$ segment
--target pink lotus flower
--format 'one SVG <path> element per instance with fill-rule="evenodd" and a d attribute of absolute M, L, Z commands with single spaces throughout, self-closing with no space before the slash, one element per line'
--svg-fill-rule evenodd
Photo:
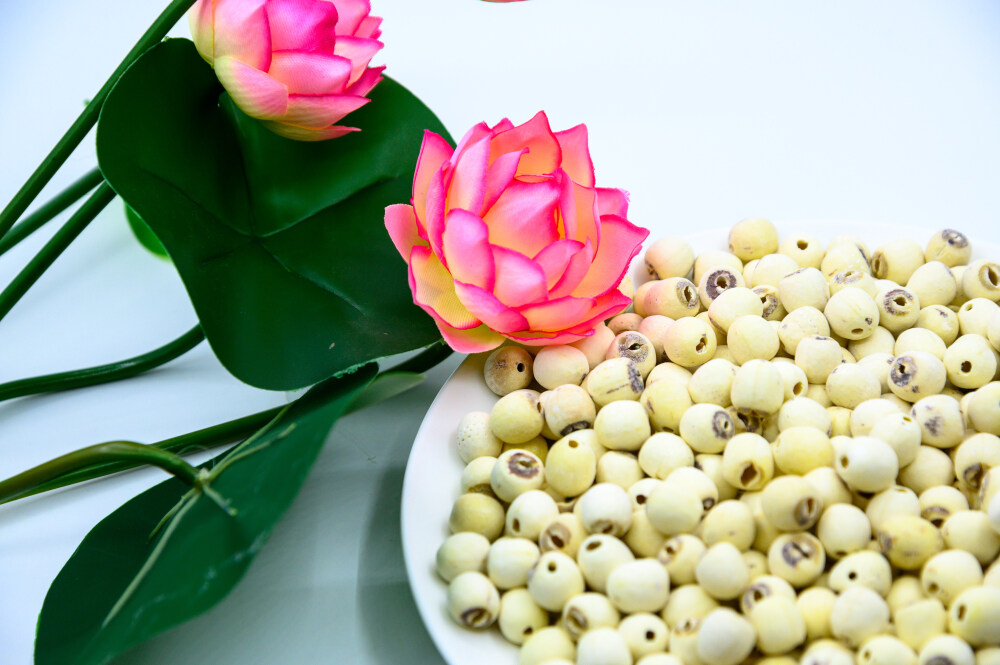
<path fill-rule="evenodd" d="M 379 40 L 381 18 L 370 16 L 370 0 L 197 0 L 189 14 L 190 26 L 198 52 L 213 66 L 220 81 L 237 105 L 250 116 L 260 119 L 274 132 L 291 139 L 313 141 L 334 138 L 358 129 L 334 125 L 344 116 L 369 102 L 365 96 L 380 80 L 383 67 L 371 68 L 368 62 L 383 45 Z"/>
<path fill-rule="evenodd" d="M 507 338 L 530 345 L 563 344 L 590 336 L 598 323 L 626 307 L 631 301 L 617 289 L 628 267 L 649 232 L 626 221 L 628 198 L 623 189 L 596 189 L 585 124 L 554 134 L 543 112 L 518 127 L 505 118 L 493 127 L 480 123 L 467 132 L 454 151 L 440 135 L 426 131 L 415 173 L 412 203 L 388 206 L 384 222 L 395 246 L 409 266 L 409 281 L 415 303 L 432 316 L 446 341 L 454 350 L 469 353 L 493 349 Z"/>

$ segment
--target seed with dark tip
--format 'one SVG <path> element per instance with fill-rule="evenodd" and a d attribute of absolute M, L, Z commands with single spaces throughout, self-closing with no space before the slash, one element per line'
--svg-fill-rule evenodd
<path fill-rule="evenodd" d="M 539 475 L 541 468 L 534 457 L 526 453 L 518 452 L 514 452 L 508 460 L 508 469 L 513 475 L 524 478 L 533 478 Z"/>

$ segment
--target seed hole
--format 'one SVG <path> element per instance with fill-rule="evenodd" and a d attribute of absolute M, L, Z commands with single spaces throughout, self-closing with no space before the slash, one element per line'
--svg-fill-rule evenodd
<path fill-rule="evenodd" d="M 694 292 L 690 286 L 685 286 L 683 289 L 683 295 L 687 302 L 692 302 L 694 298 Z"/>
<path fill-rule="evenodd" d="M 677 546 L 673 543 L 669 543 L 664 546 L 664 550 L 671 555 L 676 555 L 679 550 Z"/>
<path fill-rule="evenodd" d="M 792 391 L 794 395 L 801 395 L 804 390 L 804 385 L 802 382 L 798 382 L 793 385 Z"/>
<path fill-rule="evenodd" d="M 712 498 L 705 498 L 702 503 L 704 510 L 709 511 L 715 504 L 715 500 Z"/>
<path fill-rule="evenodd" d="M 646 500 L 646 496 L 641 494 L 640 494 L 636 496 L 636 504 L 641 505 L 645 504 Z"/>
<path fill-rule="evenodd" d="M 845 455 L 844 455 L 840 457 L 839 462 L 842 467 L 846 468 L 849 464 L 849 460 L 847 456 Z"/>
<path fill-rule="evenodd" d="M 901 296 L 897 296 L 894 300 L 895 304 L 902 307 L 903 306 L 907 305 L 907 301 L 905 298 Z"/>
<path fill-rule="evenodd" d="M 645 636 L 646 640 L 650 641 L 654 640 L 656 636 L 654 631 L 650 630 L 645 631 Z"/>
<path fill-rule="evenodd" d="M 863 333 L 863 329 L 861 328 L 856 328 L 852 329 L 852 334 L 858 335 L 859 334 Z"/>
<path fill-rule="evenodd" d="M 557 549 L 561 549 L 564 547 L 565 543 L 562 538 L 557 535 L 550 535 L 550 539 L 552 543 Z"/>
<path fill-rule="evenodd" d="M 958 620 L 963 620 L 965 616 L 966 610 L 964 604 L 957 606 L 956 616 Z"/>
<path fill-rule="evenodd" d="M 760 297 L 762 304 L 767 304 L 767 294 L 762 294 Z"/>
<path fill-rule="evenodd" d="M 847 576 L 849 580 L 855 580 L 857 577 L 857 573 L 854 571 L 850 571 Z"/>
<path fill-rule="evenodd" d="M 641 349 L 643 345 L 639 342 L 635 342 L 630 345 L 626 348 L 630 351 L 635 352 Z"/>
<path fill-rule="evenodd" d="M 865 659 L 871 659 L 871 651 L 867 648 L 862 654 Z"/>
<path fill-rule="evenodd" d="M 797 240 L 796 245 L 800 250 L 804 250 L 808 248 L 808 242 L 804 240 Z"/>
<path fill-rule="evenodd" d="M 572 448 L 576 448 L 580 445 L 579 444 L 576 440 L 569 440 L 568 442 L 568 446 Z"/>
<path fill-rule="evenodd" d="M 717 277 L 715 282 L 718 287 L 722 288 L 726 288 L 728 285 L 728 280 L 723 274 Z"/>
<path fill-rule="evenodd" d="M 547 566 L 548 571 L 553 572 L 557 571 L 557 565 L 554 561 L 550 561 Z"/>
<path fill-rule="evenodd" d="M 758 471 L 754 464 L 749 463 L 745 465 L 743 470 L 740 475 L 740 482 L 744 485 L 750 485 L 758 476 Z"/>
<path fill-rule="evenodd" d="M 473 627 L 478 627 L 486 625 L 490 621 L 491 617 L 490 613 L 483 608 L 471 608 L 462 613 L 461 617 L 466 625 Z"/>
<path fill-rule="evenodd" d="M 589 551 L 591 551 L 595 550 L 601 546 L 601 542 L 599 541 L 593 541 L 589 543 L 588 543 L 585 549 Z"/>
<path fill-rule="evenodd" d="M 996 287 L 1000 284 L 1000 276 L 997 271 L 993 266 L 988 266 L 986 270 L 986 276 L 987 280 L 991 286 Z"/>
<path fill-rule="evenodd" d="M 765 595 L 759 588 L 753 590 L 752 596 L 753 600 L 758 602 L 762 600 L 765 596 Z"/>
<path fill-rule="evenodd" d="M 969 361 L 963 361 L 960 366 L 960 368 L 963 373 L 967 373 L 971 371 L 972 367 L 972 363 Z"/>
<path fill-rule="evenodd" d="M 703 335 L 700 339 L 698 343 L 696 344 L 695 349 L 699 353 L 703 351 L 707 345 L 707 337 Z"/>
<path fill-rule="evenodd" d="M 525 367 L 524 363 L 517 363 L 516 368 L 518 372 L 523 372 L 525 371 Z"/>
<path fill-rule="evenodd" d="M 520 532 L 520 526 L 519 519 L 515 518 L 512 522 L 512 530 L 516 532 Z"/>
<path fill-rule="evenodd" d="M 523 634 L 526 635 L 531 635 L 533 632 L 533 627 L 529 626 L 523 630 Z"/>
<path fill-rule="evenodd" d="M 936 593 L 939 589 L 938 585 L 934 582 L 932 582 L 928 585 L 927 589 L 929 593 Z"/>

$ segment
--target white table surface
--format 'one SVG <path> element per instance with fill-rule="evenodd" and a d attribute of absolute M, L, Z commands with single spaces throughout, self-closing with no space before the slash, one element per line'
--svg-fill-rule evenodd
<path fill-rule="evenodd" d="M 501 6 L 472 0 L 373 0 L 376 14 L 385 17 L 383 61 L 394 76 L 426 100 L 458 138 L 470 124 L 507 115 L 519 123 L 543 107 L 557 129 L 587 121 L 599 183 L 631 190 L 633 222 L 667 218 L 683 230 L 728 225 L 749 214 L 781 219 L 854 218 L 911 224 L 920 243 L 935 229 L 950 225 L 978 238 L 1000 239 L 1000 4 L 987 0 L 946 3 L 917 1 L 747 2 L 539 0 Z M 403 568 L 398 525 L 400 488 L 408 449 L 423 414 L 458 358 L 435 369 L 421 388 L 338 423 L 301 494 L 241 584 L 212 611 L 128 653 L 120 662 L 144 665 L 441 663 L 413 605 Z M 97 219 L 0 324 L 0 381 L 107 362 L 147 351 L 177 336 L 195 322 L 193 311 L 172 266 L 147 254 L 132 240 L 119 207 L 113 206 Z M 164 0 L 53 0 L 37 3 L 0 1 L 0 201 L 8 200 L 157 13 Z M 229 376 L 204 346 L 146 376 L 117 384 L 0 404 L 0 478 L 81 446 L 116 437 L 153 441 L 282 404 L 286 395 L 249 388 Z M 148 469 L 0 508 L 0 664 L 30 664 L 35 622 L 47 587 L 88 529 L 122 502 L 164 477 Z M 53 224 L 0 259 L 0 283 L 5 284 L 54 230 Z M 91 136 L 45 192 L 55 193 L 95 163 Z"/>

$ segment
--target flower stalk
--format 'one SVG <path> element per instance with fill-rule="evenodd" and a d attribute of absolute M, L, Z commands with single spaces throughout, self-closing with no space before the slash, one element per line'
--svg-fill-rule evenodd
<path fill-rule="evenodd" d="M 270 424 L 281 411 L 288 408 L 287 404 L 244 417 L 150 444 L 131 442 L 126 443 L 148 450 L 156 450 L 175 455 L 185 455 L 210 449 L 244 439 Z M 44 477 L 34 476 L 35 484 L 29 486 L 21 485 L 17 493 L 2 489 L 30 471 L 0 483 L 0 504 L 134 468 L 149 463 L 139 457 L 122 457 L 117 458 L 93 459 L 87 464 L 72 468 L 65 468 L 61 473 Z M 435 366 L 452 354 L 452 350 L 442 341 L 438 341 L 419 353 L 385 372 L 410 372 L 421 373 Z M 346 411 L 346 415 L 362 409 L 371 404 L 361 393 Z M 106 444 L 99 444 L 82 450 L 86 451 Z"/>
<path fill-rule="evenodd" d="M 54 459 L 0 482 L 0 504 L 32 494 L 38 487 L 65 476 L 102 463 L 146 464 L 159 467 L 193 487 L 199 486 L 201 482 L 198 470 L 175 453 L 131 441 L 110 441 L 80 449 Z"/>
<path fill-rule="evenodd" d="M 119 78 L 138 57 L 165 37 L 167 33 L 196 0 L 174 0 L 145 32 L 72 125 L 33 173 L 0 214 L 0 238 L 6 235 L 28 207 L 94 125 L 97 121 L 103 103 Z"/>
<path fill-rule="evenodd" d="M 0 319 L 2 319 L 44 272 L 101 211 L 115 198 L 116 194 L 107 183 L 102 183 L 97 189 L 67 222 L 49 241 L 42 249 L 0 294 Z"/>
<path fill-rule="evenodd" d="M 205 337 L 199 323 L 178 338 L 148 353 L 112 363 L 78 370 L 57 373 L 22 379 L 0 384 L 0 401 L 30 395 L 68 390 L 116 381 L 138 375 L 168 362 L 182 355 L 199 344 Z"/>
<path fill-rule="evenodd" d="M 11 229 L 9 233 L 0 238 L 0 255 L 8 251 L 89 192 L 103 182 L 103 176 L 99 169 L 94 168 L 73 183 Z"/>

